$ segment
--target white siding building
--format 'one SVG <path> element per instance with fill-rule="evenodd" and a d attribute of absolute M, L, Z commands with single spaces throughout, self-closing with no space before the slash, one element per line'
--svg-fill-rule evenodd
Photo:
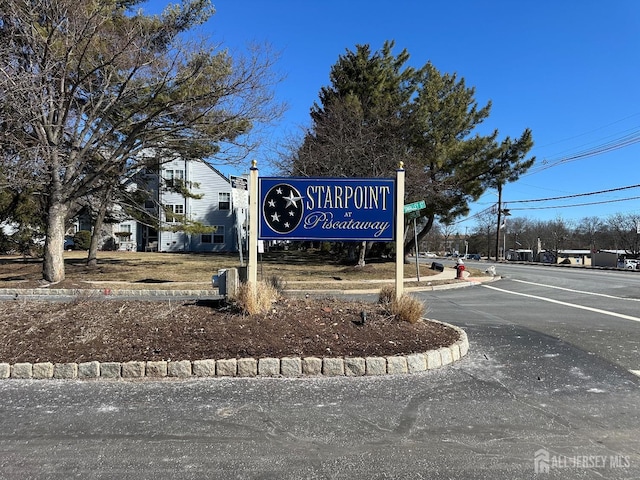
<path fill-rule="evenodd" d="M 236 227 L 236 218 L 231 203 L 232 189 L 229 180 L 220 172 L 203 161 L 177 159 L 162 164 L 159 179 L 157 174 L 152 174 L 156 179 L 147 177 L 147 181 L 157 195 L 156 202 L 150 202 L 144 208 L 155 209 L 157 204 L 164 206 L 160 213 L 160 218 L 163 228 L 159 230 L 140 224 L 136 227 L 136 242 L 138 251 L 179 252 L 234 252 L 238 250 Z M 166 229 L 179 224 L 179 219 L 171 216 L 172 212 L 179 216 L 183 216 L 190 221 L 197 221 L 214 228 L 212 232 L 201 234 L 189 234 L 181 231 L 175 232 Z M 165 188 L 177 181 L 183 182 L 191 193 L 202 198 L 186 197 L 179 193 Z"/>

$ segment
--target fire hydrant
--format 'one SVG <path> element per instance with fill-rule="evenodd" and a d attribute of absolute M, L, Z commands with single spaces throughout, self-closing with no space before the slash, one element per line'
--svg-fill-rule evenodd
<path fill-rule="evenodd" d="M 465 265 L 460 263 L 456 265 L 456 279 L 463 279 L 463 273 L 465 269 Z"/>

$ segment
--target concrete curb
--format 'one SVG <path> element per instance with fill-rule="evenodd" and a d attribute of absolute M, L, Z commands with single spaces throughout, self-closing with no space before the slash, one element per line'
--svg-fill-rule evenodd
<path fill-rule="evenodd" d="M 127 297 L 156 297 L 160 298 L 169 297 L 191 297 L 224 298 L 224 296 L 219 295 L 216 290 L 151 290 L 129 289 L 57 289 L 39 288 L 31 289 L 5 288 L 0 290 L 0 296 L 12 296 L 17 298 L 30 297 L 48 297 L 52 296 L 71 297 L 79 297 L 89 299 Z"/>
<path fill-rule="evenodd" d="M 141 289 L 113 289 L 109 288 L 97 289 L 65 289 L 35 288 L 31 289 L 11 288 L 0 288 L 0 297 L 28 298 L 35 297 L 79 297 L 89 299 L 115 299 L 149 297 L 153 299 L 180 297 L 215 299 L 224 299 L 225 295 L 220 295 L 216 289 L 189 290 L 163 290 Z M 435 285 L 430 285 L 428 281 L 424 286 L 409 287 L 405 286 L 404 290 L 408 293 L 464 288 L 500 280 L 499 276 L 476 279 L 471 278 L 450 283 Z M 297 295 L 301 294 L 320 295 L 331 295 L 336 296 L 345 295 L 378 293 L 383 283 L 392 284 L 393 280 L 379 281 L 375 288 L 363 289 L 324 289 L 320 290 L 298 289 L 285 289 L 284 293 Z"/>
<path fill-rule="evenodd" d="M 311 377 L 337 377 L 372 376 L 420 373 L 447 365 L 459 360 L 466 355 L 469 349 L 468 337 L 464 330 L 456 326 L 435 320 L 426 320 L 450 327 L 459 333 L 459 339 L 452 345 L 422 353 L 382 357 L 305 357 L 217 359 L 170 361 L 152 361 L 55 363 L 48 362 L 8 364 L 0 362 L 0 379 L 78 379 L 83 380 L 96 379 L 159 379 L 163 378 L 186 379 L 202 377 L 273 377 L 288 378 Z"/>

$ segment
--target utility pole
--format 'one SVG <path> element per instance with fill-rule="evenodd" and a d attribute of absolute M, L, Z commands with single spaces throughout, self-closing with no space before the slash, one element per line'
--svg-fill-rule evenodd
<path fill-rule="evenodd" d="M 467 234 L 468 228 L 469 227 L 465 226 L 465 237 L 464 241 L 465 245 L 465 254 L 464 258 L 467 259 L 468 251 L 468 239 Z"/>
<path fill-rule="evenodd" d="M 497 190 L 498 190 L 497 226 L 495 249 L 495 255 L 496 263 L 499 259 L 500 231 L 501 225 L 502 203 L 502 184 L 498 184 Z"/>
<path fill-rule="evenodd" d="M 503 209 L 502 202 L 502 184 L 498 184 L 497 191 L 498 189 L 498 203 L 497 226 L 495 250 L 495 257 L 497 262 L 499 259 L 500 237 L 501 222 L 502 216 L 503 214 L 505 217 L 510 215 L 509 209 Z M 505 239 L 503 249 L 506 250 L 506 230 L 505 233 Z M 505 253 L 503 250 L 503 255 L 503 257 Z"/>

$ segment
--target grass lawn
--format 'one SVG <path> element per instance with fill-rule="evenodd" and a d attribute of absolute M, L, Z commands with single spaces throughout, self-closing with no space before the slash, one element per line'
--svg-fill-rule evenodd
<path fill-rule="evenodd" d="M 149 288 L 152 283 L 154 289 L 211 289 L 211 277 L 221 269 L 240 266 L 239 256 L 226 254 L 128 252 L 98 252 L 98 267 L 90 269 L 86 265 L 86 251 L 65 251 L 65 288 Z M 258 279 L 276 277 L 286 282 L 287 288 L 297 288 L 296 285 L 304 285 L 304 289 L 325 288 L 339 289 L 344 288 L 354 289 L 376 280 L 393 280 L 395 276 L 395 261 L 371 260 L 365 267 L 359 268 L 341 262 L 331 254 L 311 250 L 307 251 L 285 251 L 271 252 L 260 255 L 258 266 Z M 0 288 L 17 288 L 30 287 L 42 279 L 42 259 L 16 256 L 1 256 L 0 261 Z M 422 264 L 420 268 L 421 281 L 428 282 L 430 276 L 438 273 L 428 268 L 430 264 Z M 405 278 L 417 277 L 415 263 L 403 265 Z M 474 276 L 482 273 L 471 271 Z"/>

